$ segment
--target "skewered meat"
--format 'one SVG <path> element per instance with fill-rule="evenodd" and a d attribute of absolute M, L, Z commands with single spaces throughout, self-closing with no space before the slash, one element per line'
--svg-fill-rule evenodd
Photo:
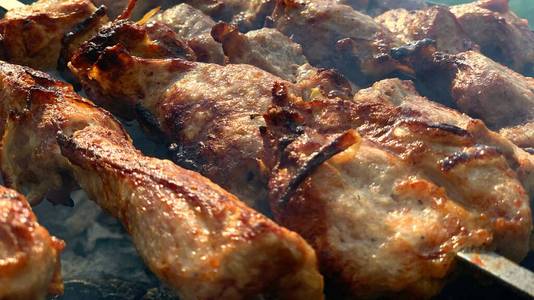
<path fill-rule="evenodd" d="M 224 54 L 221 45 L 214 40 L 211 35 L 211 29 L 216 23 L 208 16 L 201 11 L 187 4 L 180 4 L 171 8 L 167 9 L 153 17 L 152 19 L 163 23 L 171 27 L 176 31 L 179 38 L 187 41 L 189 46 L 196 52 L 198 61 L 224 64 Z"/>
<path fill-rule="evenodd" d="M 499 131 L 501 135 L 502 135 L 520 147 L 525 148 L 529 148 L 530 153 L 534 154 L 534 121 L 513 127 L 505 128 Z"/>
<path fill-rule="evenodd" d="M 274 105 L 266 115 L 267 127 L 264 131 L 270 165 L 275 167 L 270 183 L 271 203 L 277 220 L 305 237 L 318 252 L 322 271 L 333 284 L 352 296 L 370 298 L 399 294 L 413 298 L 428 297 L 437 293 L 451 269 L 456 251 L 472 247 L 493 249 L 518 261 L 527 253 L 529 236 L 532 225 L 527 194 L 513 169 L 528 155 L 498 135 L 487 130 L 482 123 L 415 95 L 415 89 L 406 82 L 391 80 L 378 83 L 369 90 L 361 90 L 355 101 L 333 100 L 303 101 L 278 84 L 274 91 Z M 354 128 L 362 137 L 355 136 Z"/>
<path fill-rule="evenodd" d="M 176 142 L 176 158 L 178 162 L 199 170 L 203 174 L 237 195 L 252 206 L 260 207 L 266 198 L 266 179 L 262 161 L 263 147 L 258 128 L 264 124 L 261 116 L 270 104 L 272 83 L 282 79 L 250 65 L 220 65 L 189 62 L 181 59 L 145 59 L 151 54 L 143 55 L 140 51 L 129 53 L 127 49 L 132 47 L 126 36 L 121 41 L 109 32 L 132 32 L 133 36 L 139 35 L 133 31 L 119 28 L 141 28 L 133 24 L 118 23 L 102 30 L 101 34 L 86 43 L 71 61 L 71 69 L 93 99 L 123 116 L 137 110 L 137 116 L 165 134 L 170 142 Z M 142 47 L 144 43 L 135 43 L 136 47 Z M 156 51 L 151 47 L 147 47 L 149 51 Z"/>
<path fill-rule="evenodd" d="M 61 41 L 63 37 L 70 29 L 89 17 L 96 9 L 92 3 L 88 0 L 69 0 L 65 1 L 55 0 L 42 1 L 37 2 L 32 5 L 9 11 L 0 22 L 0 59 L 41 69 L 55 69 L 60 55 L 61 45 Z"/>
<path fill-rule="evenodd" d="M 33 199 L 41 198 L 45 190 L 62 185 L 62 179 L 74 174 L 78 184 L 84 188 L 99 205 L 121 221 L 132 237 L 140 254 L 153 272 L 175 289 L 183 299 L 248 299 L 259 294 L 273 295 L 282 299 L 322 299 L 322 279 L 316 269 L 314 252 L 299 236 L 280 227 L 241 203 L 238 199 L 196 173 L 182 169 L 170 162 L 146 157 L 136 150 L 118 122 L 107 113 L 74 93 L 71 86 L 53 79 L 46 74 L 6 63 L 0 63 L 0 87 L 2 103 L 3 136 L 1 154 L 1 166 L 8 182 L 19 190 L 28 190 Z"/>
<path fill-rule="evenodd" d="M 39 225 L 26 199 L 21 195 L 4 187 L 0 187 L 0 299 L 13 300 L 30 300 L 45 299 L 46 293 L 58 294 L 63 292 L 63 284 L 61 280 L 60 261 L 59 254 L 64 246 L 64 242 L 49 235 L 46 229 Z"/>
<path fill-rule="evenodd" d="M 506 65 L 518 72 L 525 73 L 534 74 L 534 32 L 528 27 L 528 21 L 520 18 L 509 9 L 508 0 L 482 0 L 471 3 L 451 7 L 451 11 L 455 14 L 460 23 L 471 39 L 480 45 L 482 53 L 496 61 Z"/>
<path fill-rule="evenodd" d="M 273 10 L 275 0 L 260 0 L 256 1 L 244 0 L 185 0 L 184 2 L 202 11 L 213 18 L 218 21 L 222 21 L 233 24 L 239 27 L 241 31 L 246 31 L 263 27 L 265 20 Z"/>
<path fill-rule="evenodd" d="M 294 83 L 298 83 L 303 90 L 312 91 L 317 87 L 322 92 L 318 94 L 350 98 L 352 93 L 352 87 L 341 75 L 332 70 L 318 69 L 310 65 L 302 52 L 302 48 L 276 29 L 267 28 L 251 31 L 245 34 L 240 33 L 235 26 L 224 23 L 219 23 L 213 27 L 212 34 L 215 39 L 222 43 L 225 54 L 228 58 L 228 62 L 235 64 L 248 64 L 253 65 L 271 73 L 283 79 Z M 309 92 L 307 98 L 313 97 L 313 92 Z"/>
<path fill-rule="evenodd" d="M 435 39 L 437 49 L 442 52 L 453 53 L 463 52 L 469 50 L 478 50 L 478 46 L 474 44 L 464 31 L 454 16 L 447 7 L 441 6 L 435 6 L 426 9 L 414 11 L 409 11 L 405 9 L 398 9 L 390 10 L 381 15 L 377 16 L 375 20 L 387 28 L 396 35 L 397 39 L 406 44 L 426 38 Z"/>
<path fill-rule="evenodd" d="M 457 108 L 473 117 L 482 119 L 491 129 L 498 129 L 522 124 L 534 120 L 534 79 L 523 76 L 495 62 L 481 54 L 473 51 L 469 51 L 453 55 L 449 55 L 437 52 L 432 45 L 422 44 L 408 51 L 404 49 L 398 49 L 396 58 L 404 57 L 414 69 L 419 79 L 423 82 L 432 98 L 450 106 Z"/>
<path fill-rule="evenodd" d="M 356 11 L 349 6 L 340 4 L 330 0 L 307 1 L 285 0 L 278 0 L 273 16 L 275 27 L 287 36 L 291 36 L 298 44 L 302 45 L 305 55 L 313 66 L 328 68 L 334 68 L 340 71 L 349 79 L 358 84 L 366 84 L 370 81 L 379 78 L 396 69 L 396 64 L 389 56 L 389 50 L 397 42 L 391 33 L 368 16 Z"/>
<path fill-rule="evenodd" d="M 308 76 L 309 73 L 316 71 L 308 62 L 302 52 L 302 48 L 286 36 L 275 29 L 267 28 L 251 31 L 245 34 L 240 33 L 236 27 L 225 23 L 219 23 L 212 30 L 213 36 L 217 41 L 221 43 L 229 62 L 233 64 L 249 64 L 260 68 L 288 81 L 296 82 Z"/>

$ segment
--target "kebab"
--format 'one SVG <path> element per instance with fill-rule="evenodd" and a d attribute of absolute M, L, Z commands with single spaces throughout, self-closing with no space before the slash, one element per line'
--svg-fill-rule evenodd
<path fill-rule="evenodd" d="M 519 261 L 528 250 L 528 240 L 531 228 L 529 201 L 527 194 L 517 174 L 532 174 L 531 158 L 508 141 L 486 129 L 483 124 L 451 111 L 447 113 L 446 121 L 424 119 L 424 113 L 402 113 L 401 109 L 386 103 L 366 103 L 356 109 L 350 107 L 356 102 L 337 99 L 320 101 L 302 109 L 306 113 L 318 113 L 309 118 L 332 124 L 335 135 L 317 140 L 308 136 L 302 138 L 311 144 L 294 142 L 308 152 L 290 151 L 287 142 L 292 142 L 291 136 L 273 137 L 273 141 L 283 141 L 286 152 L 266 157 L 264 163 L 276 171 L 270 185 L 272 207 L 278 221 L 304 235 L 320 254 L 321 268 L 330 279 L 353 295 L 369 297 L 402 292 L 412 295 L 427 296 L 435 294 L 441 287 L 457 252 L 472 247 L 494 249 Z M 292 189 L 286 189 L 284 184 L 298 182 L 303 175 L 292 173 L 269 162 L 281 157 L 287 163 L 311 153 L 323 153 L 314 146 L 323 145 L 335 153 L 348 148 L 363 156 L 357 149 L 360 139 L 351 129 L 357 129 L 367 139 L 363 142 L 369 150 L 391 131 L 402 135 L 398 138 L 393 136 L 377 150 L 384 166 L 397 165 L 384 157 L 398 143 L 398 169 L 407 179 L 420 176 L 420 182 L 406 185 L 406 193 L 416 195 L 420 190 L 411 190 L 422 182 L 431 200 L 422 209 L 432 210 L 432 203 L 443 201 L 448 202 L 446 210 L 436 212 L 435 227 L 430 226 L 421 235 L 424 241 L 414 244 L 414 256 L 406 256 L 403 245 L 414 239 L 408 238 L 387 246 L 382 258 L 389 264 L 361 264 L 368 259 L 365 254 L 376 248 L 363 239 L 361 248 L 338 252 L 345 244 L 334 250 L 328 248 L 329 238 L 347 240 L 349 236 L 369 235 L 371 229 L 355 229 L 354 223 L 374 225 L 373 220 L 383 220 L 384 215 L 362 221 L 352 214 L 358 205 L 343 207 L 313 206 L 319 203 L 334 201 L 338 195 L 358 195 L 358 177 L 349 176 L 351 184 L 341 185 L 328 181 L 329 173 L 317 181 L 317 186 L 294 201 L 312 210 L 294 211 L 283 207 L 290 201 Z M 213 96 L 197 91 L 216 91 L 218 95 L 227 88 L 229 79 L 218 79 L 217 72 L 229 72 L 236 69 L 243 71 L 243 65 L 218 66 L 194 63 L 179 71 L 169 73 L 168 63 L 185 61 L 178 59 L 146 59 L 133 55 L 123 45 L 105 45 L 99 55 L 89 55 L 89 46 L 102 38 L 95 37 L 82 47 L 72 58 L 70 68 L 82 82 L 86 89 L 105 101 L 121 102 L 125 105 L 140 105 L 154 116 L 157 124 L 162 124 L 162 131 L 171 137 L 175 133 L 167 124 L 181 123 L 192 126 L 191 118 L 182 119 L 179 114 L 161 113 L 162 108 L 181 108 L 181 101 L 197 101 Z M 190 113 L 193 106 L 197 115 L 208 114 L 210 123 L 223 120 L 212 113 L 212 108 L 227 103 L 228 95 L 222 103 L 214 100 L 210 105 L 188 106 L 179 110 L 181 115 Z M 388 272 L 393 262 L 417 266 L 412 278 L 406 279 L 406 270 L 398 267 L 398 273 Z M 282 96 L 300 94 L 293 84 L 279 80 L 278 86 L 283 86 Z M 147 83 L 139 74 L 159 73 L 158 85 Z M 279 124 L 285 124 L 299 134 L 300 123 L 282 118 Z M 435 231 L 451 214 L 457 214 L 446 231 Z M 386 241 L 388 232 L 399 237 L 401 229 L 376 229 Z M 321 228 L 325 223 L 337 228 L 346 228 L 341 233 L 323 232 Z M 448 110 L 426 100 L 422 103 L 432 111 Z M 435 254 L 437 261 L 423 251 L 428 248 L 447 249 Z M 489 175 L 497 181 L 488 182 L 472 174 L 480 173 Z M 361 174 L 366 174 L 373 165 L 363 160 Z M 397 224 L 404 224 L 402 220 L 418 220 L 417 214 L 404 219 L 401 212 Z M 350 155 L 341 162 L 357 162 L 360 156 Z M 441 170 L 441 162 L 453 161 L 449 170 Z M 207 82 L 212 86 L 223 81 L 226 86 L 198 87 Z M 421 139 L 433 146 L 429 149 L 421 149 Z M 322 190 L 326 191 L 324 198 L 312 197 Z M 366 119 L 365 114 L 378 115 L 377 119 Z M 377 189 L 387 188 L 386 182 L 378 184 Z M 278 116 L 269 114 L 268 120 L 277 120 Z M 494 187 L 507 186 L 505 193 Z M 371 215 L 371 207 L 360 214 Z M 340 189 L 332 194 L 327 193 L 334 187 Z M 325 214 L 332 213 L 335 217 L 326 219 Z M 421 217 L 420 224 L 431 222 Z M 293 116 L 290 110 L 281 116 Z M 254 85 L 249 81 L 245 85 L 250 88 Z M 427 238 L 436 244 L 427 245 Z M 311 216 L 312 222 L 302 220 Z M 334 212 L 347 213 L 343 217 Z M 280 96 L 275 88 L 275 98 Z M 412 118 L 420 115 L 422 120 Z M 175 140 L 183 143 L 185 138 Z M 327 115 L 332 112 L 332 120 Z M 494 200 L 503 197 L 501 201 Z"/>
<path fill-rule="evenodd" d="M 61 280 L 60 261 L 59 255 L 64 246 L 63 241 L 51 236 L 46 229 L 39 224 L 25 197 L 10 189 L 0 186 L 0 299 L 11 299 L 15 300 L 42 299 L 48 294 L 60 294 L 63 290 L 63 284 Z"/>
<path fill-rule="evenodd" d="M 258 295 L 269 295 L 283 299 L 322 298 L 322 279 L 316 269 L 314 252 L 298 235 L 284 229 L 247 207 L 235 197 L 196 173 L 181 168 L 168 161 L 146 157 L 134 148 L 128 136 L 117 121 L 107 113 L 76 94 L 70 85 L 52 79 L 49 75 L 23 67 L 1 62 L 0 69 L 2 104 L 2 131 L 1 166 L 6 182 L 18 190 L 29 192 L 29 200 L 35 203 L 49 192 L 71 184 L 67 183 L 72 176 L 101 207 L 120 220 L 131 235 L 138 251 L 151 270 L 174 289 L 183 299 L 236 298 L 248 298 Z"/>
<path fill-rule="evenodd" d="M 513 149 L 513 148 L 512 147 L 512 149 Z"/>

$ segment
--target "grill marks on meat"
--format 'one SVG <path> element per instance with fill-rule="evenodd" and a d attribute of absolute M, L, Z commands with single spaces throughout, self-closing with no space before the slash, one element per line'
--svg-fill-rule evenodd
<path fill-rule="evenodd" d="M 163 23 L 174 29 L 178 37 L 186 41 L 191 48 L 195 51 L 198 61 L 211 63 L 224 64 L 224 54 L 221 46 L 211 37 L 211 29 L 217 23 L 201 11 L 187 4 L 183 3 L 175 6 L 157 14 L 151 19 Z"/>
<path fill-rule="evenodd" d="M 527 20 L 522 19 L 510 11 L 507 0 L 483 0 L 470 3 L 451 7 L 451 10 L 455 15 L 471 39 L 480 45 L 482 53 L 496 61 L 505 65 L 518 72 L 530 74 L 534 74 L 534 32 L 529 28 Z"/>
<path fill-rule="evenodd" d="M 32 5 L 9 11 L 0 22 L 0 59 L 41 69 L 55 69 L 60 54 L 61 46 L 61 40 L 64 34 L 73 27 L 90 16 L 96 9 L 94 5 L 88 0 L 77 0 L 59 1 L 40 1 Z"/>
<path fill-rule="evenodd" d="M 296 234 L 283 229 L 246 206 L 235 197 L 196 173 L 182 169 L 170 162 L 146 157 L 134 148 L 129 138 L 117 121 L 107 113 L 74 93 L 71 86 L 54 80 L 47 75 L 30 69 L 0 62 L 0 80 L 2 95 L 2 119 L 7 123 L 3 128 L 1 159 L 2 170 L 12 184 L 19 190 L 29 190 L 35 197 L 56 184 L 61 185 L 59 174 L 74 175 L 78 184 L 83 187 L 98 204 L 121 221 L 132 237 L 137 249 L 147 264 L 156 275 L 176 290 L 183 299 L 247 299 L 260 294 L 287 299 L 322 299 L 322 276 L 317 272 L 314 251 Z"/>
<path fill-rule="evenodd" d="M 279 93 L 274 96 L 274 105 L 266 115 L 267 127 L 264 132 L 269 160 L 274 169 L 270 182 L 271 202 L 276 219 L 282 224 L 298 232 L 308 240 L 318 253 L 322 270 L 332 283 L 353 296 L 374 297 L 399 293 L 427 297 L 438 292 L 446 275 L 450 272 L 455 252 L 468 247 L 484 247 L 496 250 L 518 261 L 528 252 L 528 236 L 532 227 L 528 196 L 514 171 L 523 172 L 518 163 L 528 155 L 504 139 L 489 131 L 480 123 L 416 95 L 413 86 L 396 80 L 378 82 L 376 87 L 360 92 L 355 101 L 331 100 L 303 101 L 289 94 Z M 304 165 L 311 149 L 322 149 L 321 145 L 331 144 L 331 138 L 354 129 L 359 132 L 362 140 L 336 154 L 313 170 L 307 169 L 309 176 L 297 187 L 290 187 Z M 295 191 L 288 199 L 280 199 L 281 191 Z"/>
<path fill-rule="evenodd" d="M 63 292 L 63 285 L 60 272 L 60 259 L 59 255 L 64 246 L 64 242 L 49 235 L 48 231 L 39 225 L 26 199 L 15 191 L 0 186 L 0 299 L 26 300 L 31 299 L 44 299 L 47 294 L 58 294 Z"/>
<path fill-rule="evenodd" d="M 382 77 L 396 69 L 396 65 L 389 55 L 389 51 L 397 42 L 392 34 L 382 26 L 377 23 L 370 17 L 356 11 L 349 6 L 340 4 L 330 0 L 310 1 L 278 0 L 273 15 L 274 27 L 293 39 L 302 46 L 305 55 L 313 66 L 328 68 L 334 68 L 340 71 L 349 79 L 358 84 L 365 84 Z"/>
<path fill-rule="evenodd" d="M 478 50 L 478 46 L 468 37 L 454 15 L 450 12 L 449 8 L 442 6 L 435 6 L 423 10 L 411 11 L 404 9 L 398 9 L 390 10 L 381 15 L 377 16 L 375 20 L 387 28 L 396 35 L 397 39 L 406 44 L 427 38 L 436 41 L 436 46 L 439 51 L 449 53 L 453 53 L 463 52 L 469 50 Z"/>
<path fill-rule="evenodd" d="M 498 129 L 522 124 L 534 120 L 534 79 L 523 76 L 495 62 L 481 54 L 473 51 L 464 52 L 454 55 L 449 55 L 437 52 L 433 46 L 423 45 L 419 47 L 415 47 L 415 51 L 408 51 L 404 58 L 414 69 L 418 79 L 423 82 L 427 92 L 432 98 L 456 108 L 473 117 L 482 119 L 491 129 Z M 405 54 L 399 52 L 399 58 Z"/>

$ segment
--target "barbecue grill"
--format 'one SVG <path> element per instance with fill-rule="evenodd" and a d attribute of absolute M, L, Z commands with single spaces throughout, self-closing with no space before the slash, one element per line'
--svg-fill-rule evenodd
<path fill-rule="evenodd" d="M 102 300 L 137 299 L 141 300 L 158 299 L 176 299 L 168 288 L 161 284 L 157 278 L 149 271 L 137 254 L 130 239 L 118 221 L 106 214 L 81 191 L 72 194 L 73 206 L 55 206 L 45 201 L 34 209 L 41 224 L 57 236 L 65 240 L 68 246 L 62 255 L 62 270 L 65 283 L 65 294 L 54 298 L 60 300 L 83 300 L 87 299 Z M 451 275 L 450 282 L 436 299 L 498 299 L 533 298 L 534 294 L 528 294 L 521 290 L 521 281 L 532 282 L 534 275 L 527 271 L 519 274 L 522 270 L 511 266 L 506 262 L 498 262 L 502 257 L 482 256 L 478 254 L 462 253 L 458 262 L 458 271 Z M 122 121 L 138 147 L 147 155 L 164 158 L 168 157 L 168 149 L 152 141 L 141 129 L 139 123 L 132 121 Z M 534 19 L 534 2 L 517 0 L 516 5 L 524 10 L 524 17 Z M 534 273 L 534 252 L 531 252 L 520 265 Z M 518 281 L 511 284 L 504 282 L 510 278 Z M 489 266 L 490 262 L 498 261 L 496 266 Z M 34 1 L 24 0 L 25 5 Z M 497 272 L 489 275 L 488 270 Z M 6 0 L 0 0 L 0 7 Z M 456 1 L 442 1 L 451 4 Z M 59 73 L 53 75 L 60 77 Z"/>

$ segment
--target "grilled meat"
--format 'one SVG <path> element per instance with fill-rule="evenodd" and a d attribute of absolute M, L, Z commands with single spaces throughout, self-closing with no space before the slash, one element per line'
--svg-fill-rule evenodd
<path fill-rule="evenodd" d="M 84 86 L 88 94 L 99 103 L 126 117 L 132 112 L 137 112 L 137 117 L 154 128 L 163 132 L 170 142 L 175 143 L 176 161 L 181 164 L 200 171 L 204 175 L 231 191 L 252 206 L 259 207 L 266 198 L 266 179 L 262 161 L 263 147 L 258 128 L 265 125 L 261 116 L 270 104 L 272 83 L 284 80 L 250 65 L 221 65 L 190 62 L 179 58 L 171 59 L 166 55 L 159 56 L 166 59 L 152 59 L 157 51 L 148 45 L 156 44 L 156 40 L 135 44 L 137 48 L 142 47 L 151 53 L 131 50 L 134 44 L 125 36 L 120 39 L 109 33 L 128 31 L 120 28 L 139 28 L 139 26 L 125 23 L 116 23 L 102 30 L 100 34 L 87 42 L 73 58 L 70 65 L 72 71 Z M 133 31 L 132 36 L 138 35 Z"/>
<path fill-rule="evenodd" d="M 263 27 L 265 20 L 273 10 L 275 0 L 261 0 L 257 1 L 243 0 L 186 0 L 181 2 L 183 2 L 195 7 L 218 21 L 222 21 L 233 24 L 239 27 L 241 31 L 246 31 Z"/>
<path fill-rule="evenodd" d="M 528 27 L 528 21 L 520 18 L 509 9 L 508 0 L 482 0 L 471 3 L 451 7 L 451 11 L 455 14 L 460 23 L 471 39 L 480 45 L 482 53 L 496 61 L 508 66 L 514 70 L 523 73 L 534 74 L 534 32 Z"/>
<path fill-rule="evenodd" d="M 437 52 L 432 45 L 421 44 L 410 50 L 400 48 L 396 50 L 396 57 L 400 59 L 403 57 L 413 67 L 418 78 L 426 87 L 426 91 L 432 98 L 466 113 L 475 118 L 481 118 L 491 129 L 498 129 L 522 124 L 534 120 L 534 79 L 523 76 L 495 62 L 481 54 L 473 51 L 464 52 L 454 55 L 449 55 Z"/>
<path fill-rule="evenodd" d="M 208 16 L 201 11 L 187 4 L 180 4 L 171 8 L 167 9 L 153 17 L 152 19 L 163 23 L 169 26 L 175 30 L 179 38 L 185 40 L 188 44 L 196 53 L 198 61 L 222 64 L 224 64 L 224 54 L 221 45 L 214 40 L 211 35 L 211 29 L 216 23 Z"/>
<path fill-rule="evenodd" d="M 425 9 L 414 11 L 409 11 L 405 9 L 398 9 L 390 10 L 381 15 L 377 16 L 375 20 L 387 28 L 396 35 L 396 38 L 404 43 L 409 43 L 427 38 L 433 39 L 436 43 L 436 47 L 440 51 L 448 53 L 454 53 L 463 52 L 469 50 L 478 50 L 478 46 L 472 42 L 449 9 L 443 6 L 436 6 Z"/>
<path fill-rule="evenodd" d="M 218 23 L 212 30 L 213 37 L 222 44 L 224 51 L 229 63 L 238 64 L 248 64 L 253 65 L 293 83 L 298 83 L 303 90 L 309 91 L 307 97 L 313 97 L 313 91 L 318 87 L 321 94 L 340 97 L 351 98 L 352 90 L 351 84 L 333 70 L 318 69 L 310 65 L 302 52 L 302 47 L 275 29 L 267 28 L 251 31 L 245 34 L 240 33 L 236 27 L 225 23 Z"/>
<path fill-rule="evenodd" d="M 62 180 L 73 175 L 76 180 L 101 207 L 120 220 L 131 235 L 140 254 L 153 272 L 177 291 L 183 299 L 248 299 L 259 294 L 270 295 L 284 299 L 322 299 L 322 279 L 316 269 L 314 251 L 296 234 L 285 230 L 246 206 L 235 197 L 196 173 L 182 169 L 170 162 L 146 157 L 133 147 L 130 139 L 116 120 L 107 113 L 74 93 L 71 86 L 53 79 L 46 74 L 6 63 L 0 63 L 0 87 L 2 102 L 3 135 L 1 153 L 1 166 L 7 182 L 19 190 L 29 191 L 32 199 L 40 199 L 46 191 L 63 185 Z"/>
<path fill-rule="evenodd" d="M 508 139 L 520 147 L 529 149 L 528 151 L 534 154 L 534 121 L 531 121 L 524 124 L 508 128 L 504 128 L 500 130 L 500 134 Z"/>
<path fill-rule="evenodd" d="M 532 223 L 528 196 L 515 171 L 524 172 L 519 165 L 528 155 L 498 135 L 487 130 L 482 123 L 415 95 L 415 89 L 406 82 L 392 80 L 378 83 L 369 90 L 361 90 L 355 101 L 331 100 L 302 101 L 279 84 L 274 91 L 274 105 L 266 115 L 267 127 L 264 132 L 270 164 L 274 170 L 270 183 L 271 203 L 277 220 L 305 237 L 318 252 L 322 271 L 336 288 L 353 297 L 373 298 L 388 295 L 404 295 L 412 298 L 429 297 L 438 292 L 453 265 L 455 252 L 466 248 L 479 247 L 492 249 L 518 261 L 527 253 Z"/>
<path fill-rule="evenodd" d="M 48 231 L 39 225 L 26 199 L 21 195 L 4 187 L 0 187 L 0 299 L 13 300 L 31 300 L 44 299 L 47 294 L 58 294 L 63 292 L 63 284 L 61 280 L 60 261 L 59 255 L 64 246 L 64 242 L 49 235 Z"/>
<path fill-rule="evenodd" d="M 327 68 L 334 68 L 340 71 L 349 79 L 358 84 L 366 84 L 396 69 L 396 64 L 388 55 L 391 47 L 397 43 L 394 37 L 386 28 L 375 22 L 372 18 L 361 13 L 346 5 L 339 4 L 330 0 L 307 1 L 285 0 L 278 0 L 272 17 L 276 28 L 286 35 L 291 37 L 302 46 L 305 55 L 313 66 Z"/>
<path fill-rule="evenodd" d="M 55 0 L 41 0 L 31 5 L 9 11 L 0 22 L 0 59 L 41 69 L 55 69 L 60 55 L 61 45 L 61 41 L 64 35 L 72 28 L 92 15 L 96 9 L 94 5 L 88 0 L 69 0 L 65 1 Z"/>

